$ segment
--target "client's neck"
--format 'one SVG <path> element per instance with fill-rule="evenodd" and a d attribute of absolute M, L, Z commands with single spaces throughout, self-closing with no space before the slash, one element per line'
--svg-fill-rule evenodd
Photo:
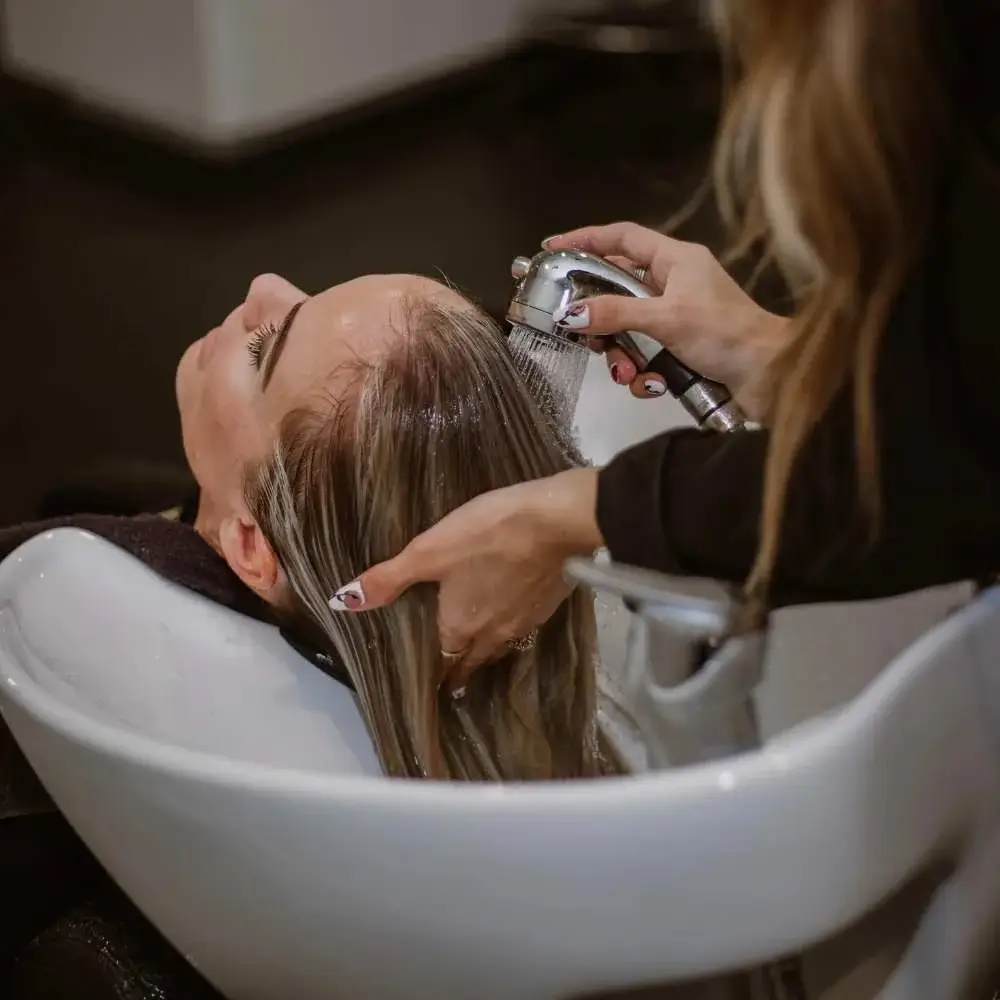
<path fill-rule="evenodd" d="M 198 499 L 198 505 L 193 524 L 194 530 L 214 549 L 221 554 L 221 548 L 219 540 L 219 525 L 221 517 L 217 505 L 213 504 L 210 497 L 202 490 Z"/>

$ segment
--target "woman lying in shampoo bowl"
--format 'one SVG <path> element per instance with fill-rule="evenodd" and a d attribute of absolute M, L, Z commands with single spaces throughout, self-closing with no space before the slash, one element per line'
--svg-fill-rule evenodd
<path fill-rule="evenodd" d="M 245 299 L 218 327 L 185 351 L 175 380 L 185 449 L 201 495 L 189 518 L 81 516 L 0 530 L 0 559 L 34 534 L 62 525 L 83 527 L 119 545 L 171 580 L 243 613 L 282 625 L 286 635 L 325 669 L 353 687 L 385 774 L 396 777 L 512 781 L 595 777 L 623 770 L 597 719 L 596 636 L 592 595 L 564 587 L 547 622 L 532 634 L 514 639 L 456 702 L 442 685 L 448 671 L 439 643 L 436 586 L 414 587 L 403 599 L 376 615 L 339 615 L 329 604 L 340 582 L 398 551 L 453 509 L 485 491 L 558 473 L 576 464 L 568 438 L 536 405 L 509 359 L 502 333 L 481 310 L 435 281 L 412 276 L 366 276 L 309 297 L 279 276 L 255 278 Z M 0 773 L 11 793 L 0 799 L 0 858 L 14 864 L 4 835 L 33 825 L 33 844 L 51 836 L 58 844 L 58 857 L 37 849 L 13 874 L 25 891 L 10 894 L 4 907 L 33 906 L 12 916 L 9 940 L 0 940 L 0 957 L 10 956 L 93 888 L 93 873 L 80 874 L 78 843 L 51 806 L 25 779 Z M 113 936 L 134 937 L 142 919 L 131 911 L 127 921 L 93 936 L 94 969 L 105 952 L 121 951 Z M 157 965 L 182 979 L 193 975 L 178 957 L 159 957 L 142 970 L 146 982 Z M 9 734 L 0 730 L 0 768 L 16 768 Z M 159 986 L 158 997 L 203 995 Z M 57 890 L 48 903 L 41 887 L 53 883 Z"/>

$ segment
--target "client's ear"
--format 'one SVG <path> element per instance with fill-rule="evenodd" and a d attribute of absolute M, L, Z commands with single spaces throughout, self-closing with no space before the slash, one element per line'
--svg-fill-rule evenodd
<path fill-rule="evenodd" d="M 254 520 L 245 514 L 235 514 L 223 519 L 219 529 L 219 542 L 222 553 L 229 566 L 244 584 L 266 601 L 272 602 L 280 583 L 281 573 L 277 559 L 266 538 Z"/>

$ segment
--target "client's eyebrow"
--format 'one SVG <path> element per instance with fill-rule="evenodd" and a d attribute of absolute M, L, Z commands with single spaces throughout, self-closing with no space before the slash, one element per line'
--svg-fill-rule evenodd
<path fill-rule="evenodd" d="M 287 314 L 273 338 L 262 367 L 262 391 L 266 390 L 286 344 L 289 332 L 300 309 L 306 300 L 302 300 L 294 305 Z"/>

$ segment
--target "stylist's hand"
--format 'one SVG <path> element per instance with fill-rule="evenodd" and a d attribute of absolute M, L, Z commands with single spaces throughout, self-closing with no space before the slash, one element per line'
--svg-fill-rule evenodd
<path fill-rule="evenodd" d="M 375 566 L 339 590 L 330 605 L 334 610 L 367 611 L 389 604 L 416 582 L 434 581 L 439 583 L 438 623 L 442 650 L 451 671 L 450 684 L 458 687 L 475 668 L 505 650 L 507 641 L 524 637 L 547 621 L 571 592 L 563 577 L 563 564 L 570 556 L 588 554 L 604 544 L 596 523 L 597 469 L 573 469 L 556 475 L 483 494 L 454 511 L 408 545 L 397 557 Z"/>
<path fill-rule="evenodd" d="M 633 223 L 620 223 L 584 228 L 545 240 L 546 249 L 574 248 L 609 258 L 621 266 L 637 265 L 648 269 L 647 283 L 659 293 L 657 297 L 641 299 L 617 295 L 599 296 L 575 302 L 561 319 L 565 327 L 596 338 L 591 346 L 602 347 L 596 337 L 635 329 L 649 335 L 702 375 L 727 385 L 751 417 L 758 417 L 762 406 L 756 392 L 767 366 L 783 343 L 788 320 L 762 309 L 740 288 L 705 246 L 676 240 Z M 618 348 L 606 351 L 611 375 L 617 383 L 629 386 L 633 394 L 641 398 L 662 395 L 666 388 L 660 376 L 643 374 Z"/>

